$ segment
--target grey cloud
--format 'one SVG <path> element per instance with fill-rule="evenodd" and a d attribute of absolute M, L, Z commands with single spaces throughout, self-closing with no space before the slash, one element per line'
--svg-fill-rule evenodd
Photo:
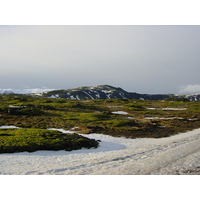
<path fill-rule="evenodd" d="M 68 88 L 87 85 L 110 84 L 121 87 L 129 91 L 134 91 L 144 93 L 177 93 L 182 85 L 196 84 L 200 84 L 198 75 L 200 70 L 199 68 L 200 60 L 199 56 L 200 48 L 200 26 L 14 26 L 0 27 L 0 68 L 1 66 L 0 80 L 1 88 L 19 88 L 26 84 L 33 88 L 45 86 L 49 88 Z"/>
<path fill-rule="evenodd" d="M 200 83 L 199 85 L 197 84 L 195 85 L 191 85 L 181 86 L 180 90 L 179 91 L 180 94 L 193 94 L 197 93 L 200 94 Z"/>

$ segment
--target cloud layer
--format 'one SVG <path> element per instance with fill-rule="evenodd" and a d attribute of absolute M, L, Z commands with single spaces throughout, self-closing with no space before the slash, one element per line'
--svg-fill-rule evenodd
<path fill-rule="evenodd" d="M 192 85 L 182 86 L 180 90 L 179 91 L 180 94 L 200 94 L 200 85 L 196 84 L 198 85 Z"/>
<path fill-rule="evenodd" d="M 86 86 L 104 84 L 108 84 L 121 87 L 131 92 L 150 93 L 177 93 L 182 85 L 196 84 L 200 84 L 199 80 L 200 68 L 199 69 L 200 59 L 199 55 L 200 49 L 200 26 L 0 26 L 0 88 L 21 88 L 28 86 L 31 88 L 40 88 L 44 86 L 48 88 L 58 88 L 65 89 L 81 86 Z"/>

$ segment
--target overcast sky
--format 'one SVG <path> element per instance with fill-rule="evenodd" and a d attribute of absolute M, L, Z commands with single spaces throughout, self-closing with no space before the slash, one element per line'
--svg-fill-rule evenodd
<path fill-rule="evenodd" d="M 0 89 L 15 88 L 15 89 L 24 88 L 42 88 L 67 89 L 82 86 L 92 86 L 106 84 L 122 88 L 130 92 L 147 93 L 200 93 L 200 26 L 124 26 L 60 26 L 0 26 Z"/>

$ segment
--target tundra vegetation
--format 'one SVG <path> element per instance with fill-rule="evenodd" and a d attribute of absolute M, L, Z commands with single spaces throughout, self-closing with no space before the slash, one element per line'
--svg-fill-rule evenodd
<path fill-rule="evenodd" d="M 125 99 L 109 99 L 87 100 L 76 100 L 48 98 L 34 97 L 26 95 L 9 94 L 11 95 L 0 95 L 0 126 L 5 125 L 12 125 L 22 128 L 17 130 L 9 129 L 4 129 L 0 130 L 0 152 L 33 151 L 41 149 L 44 150 L 62 150 L 60 149 L 71 150 L 83 147 L 89 148 L 98 146 L 98 142 L 76 134 L 70 134 L 64 135 L 56 131 L 45 130 L 48 128 L 55 128 L 69 130 L 75 130 L 79 133 L 86 134 L 98 133 L 110 135 L 118 137 L 122 136 L 128 138 L 158 138 L 165 137 L 200 127 L 200 101 L 191 102 L 185 99 L 177 98 L 170 98 L 163 100 L 147 100 Z M 123 111 L 123 114 L 117 113 L 113 111 Z"/>

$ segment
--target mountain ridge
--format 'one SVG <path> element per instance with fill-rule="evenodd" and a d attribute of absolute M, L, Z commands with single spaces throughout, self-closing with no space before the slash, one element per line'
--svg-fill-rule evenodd
<path fill-rule="evenodd" d="M 134 99 L 153 100 L 162 100 L 166 98 L 183 98 L 187 99 L 191 101 L 200 101 L 200 94 L 175 95 L 173 94 L 142 94 L 134 92 L 128 92 L 123 89 L 120 87 L 116 87 L 109 85 L 99 85 L 95 86 L 83 86 L 75 88 L 69 89 L 46 89 L 48 88 L 41 89 L 37 88 L 31 89 L 12 89 L 0 89 L 0 94 L 6 94 L 4 95 L 13 94 L 26 94 L 34 96 L 49 98 L 55 98 L 74 99 L 78 100 L 97 99 L 115 99 L 119 98 L 122 99 L 130 98 Z"/>
<path fill-rule="evenodd" d="M 128 92 L 121 88 L 108 85 L 100 85 L 96 86 L 87 86 L 70 89 L 65 90 L 65 89 L 60 90 L 56 90 L 44 92 L 39 94 L 40 95 L 44 97 L 51 98 L 56 98 L 75 99 L 79 100 L 96 99 L 116 99 L 120 98 L 122 99 L 131 98 L 135 99 L 154 100 L 158 100 L 166 98 L 173 96 L 174 95 L 162 94 L 141 94 L 134 92 Z"/>

